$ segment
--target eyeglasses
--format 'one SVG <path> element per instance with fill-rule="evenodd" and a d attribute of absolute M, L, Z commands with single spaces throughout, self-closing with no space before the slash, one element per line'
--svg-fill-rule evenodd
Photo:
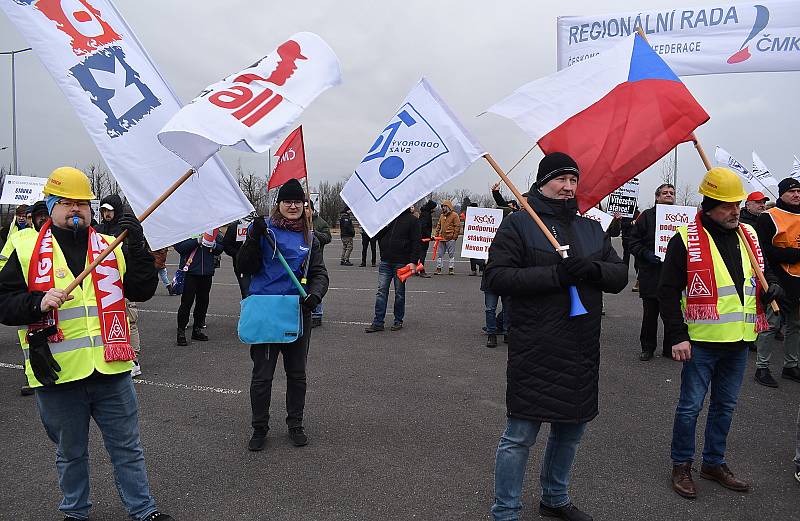
<path fill-rule="evenodd" d="M 296 206 L 297 207 L 302 207 L 305 205 L 304 201 L 297 201 L 283 200 L 285 201 L 280 201 L 288 207 Z"/>
<path fill-rule="evenodd" d="M 61 199 L 56 204 L 66 209 L 70 209 L 74 206 L 76 206 L 80 209 L 86 209 L 90 207 L 90 203 L 87 201 L 71 201 Z"/>

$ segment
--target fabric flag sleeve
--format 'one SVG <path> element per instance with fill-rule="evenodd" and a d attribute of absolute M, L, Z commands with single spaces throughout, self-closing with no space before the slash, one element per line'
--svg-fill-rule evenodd
<path fill-rule="evenodd" d="M 194 167 L 201 165 L 223 146 L 231 146 L 239 150 L 258 153 L 266 152 L 274 141 L 290 127 L 317 96 L 329 88 L 341 83 L 341 73 L 338 59 L 332 49 L 318 36 L 312 33 L 302 32 L 293 35 L 276 49 L 253 65 L 208 87 L 170 120 L 158 134 L 159 142 Z"/>
<path fill-rule="evenodd" d="M 296 129 L 285 139 L 283 143 L 274 154 L 278 159 L 275 167 L 268 181 L 268 190 L 281 186 L 290 179 L 301 179 L 307 176 L 303 137 L 302 126 Z"/>
<path fill-rule="evenodd" d="M 795 156 L 794 155 L 793 160 L 794 158 L 792 168 L 790 172 L 789 177 L 796 178 L 796 179 L 800 178 L 800 159 L 799 159 Z"/>
<path fill-rule="evenodd" d="M 156 134 L 181 107 L 181 103 L 130 28 L 110 0 L 94 0 L 81 2 L 9 1 L 0 2 L 0 6 L 36 53 L 72 106 L 135 212 L 140 214 L 186 172 L 187 164 L 159 145 Z M 150 247 L 156 249 L 176 243 L 191 235 L 235 220 L 252 212 L 252 207 L 223 163 L 215 157 L 142 222 Z"/>
<path fill-rule="evenodd" d="M 411 91 L 388 124 L 381 132 L 341 192 L 341 196 L 368 235 L 373 236 L 404 211 L 421 198 L 462 173 L 485 153 L 481 145 L 474 139 L 424 77 Z"/>
<path fill-rule="evenodd" d="M 692 131 L 710 118 L 680 80 L 640 35 L 633 34 L 597 56 L 525 85 L 487 110 L 513 120 L 547 153 L 558 151 L 569 154 L 578 164 L 581 171 L 581 181 L 576 194 L 581 212 L 587 211 L 615 189 L 647 168 L 680 143 L 691 139 Z"/>

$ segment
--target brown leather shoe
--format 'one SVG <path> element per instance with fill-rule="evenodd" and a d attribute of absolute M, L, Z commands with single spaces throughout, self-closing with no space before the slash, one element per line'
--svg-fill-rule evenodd
<path fill-rule="evenodd" d="M 691 475 L 691 462 L 672 466 L 672 489 L 681 496 L 688 499 L 695 499 L 697 496 L 696 488 Z"/>
<path fill-rule="evenodd" d="M 724 487 L 739 492 L 749 492 L 750 485 L 742 480 L 736 478 L 726 464 L 716 466 L 706 465 L 705 463 L 701 465 L 700 476 L 706 479 L 716 481 Z"/>

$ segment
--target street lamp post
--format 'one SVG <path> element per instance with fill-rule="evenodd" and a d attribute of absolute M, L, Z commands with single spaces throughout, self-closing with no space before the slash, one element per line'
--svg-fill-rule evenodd
<path fill-rule="evenodd" d="M 16 126 L 16 108 L 15 85 L 15 56 L 17 54 L 32 50 L 31 47 L 22 49 L 3 52 L 0 52 L 3 55 L 11 55 L 11 79 L 12 87 L 11 91 L 12 105 L 12 175 L 18 175 L 17 149 Z"/>

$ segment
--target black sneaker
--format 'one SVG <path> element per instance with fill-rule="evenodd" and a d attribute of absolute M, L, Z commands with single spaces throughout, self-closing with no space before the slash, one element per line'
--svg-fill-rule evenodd
<path fill-rule="evenodd" d="M 157 510 L 141 520 L 144 521 L 175 521 L 172 517 L 166 514 L 162 513 Z"/>
<path fill-rule="evenodd" d="M 781 377 L 785 379 L 794 380 L 792 381 L 800 382 L 800 369 L 796 366 L 789 368 L 784 368 L 782 371 Z"/>
<path fill-rule="evenodd" d="M 542 516 L 551 517 L 555 517 L 569 521 L 593 521 L 593 518 L 589 515 L 581 511 L 572 503 L 556 508 L 547 506 L 540 502 L 539 508 L 539 512 Z"/>
<path fill-rule="evenodd" d="M 365 328 L 365 332 L 367 333 L 371 333 L 384 331 L 384 326 L 382 325 L 374 325 L 374 324 Z"/>
<path fill-rule="evenodd" d="M 401 322 L 396 322 L 398 323 L 393 323 L 393 324 L 390 328 L 391 331 L 397 331 L 403 328 L 403 323 Z"/>
<path fill-rule="evenodd" d="M 486 348 L 496 348 L 497 346 L 497 335 L 495 334 L 489 334 L 487 338 Z"/>
<path fill-rule="evenodd" d="M 366 263 L 364 262 L 363 262 L 359 264 L 359 267 L 366 267 Z"/>
<path fill-rule="evenodd" d="M 253 451 L 260 451 L 264 449 L 266 442 L 267 431 L 263 429 L 255 429 L 248 444 L 248 450 Z"/>
<path fill-rule="evenodd" d="M 196 328 L 194 328 L 191 335 L 191 339 L 199 341 L 207 341 L 210 339 L 209 338 L 206 334 L 202 332 L 202 329 Z"/>
<path fill-rule="evenodd" d="M 778 388 L 778 383 L 772 376 L 768 368 L 761 368 L 756 370 L 754 377 L 755 381 L 760 384 L 769 387 L 774 388 Z"/>
<path fill-rule="evenodd" d="M 308 438 L 304 431 L 304 429 L 301 425 L 297 427 L 293 427 L 289 429 L 289 436 L 293 444 L 297 447 L 304 446 L 308 444 Z"/>
<path fill-rule="evenodd" d="M 640 362 L 641 361 L 648 361 L 652 359 L 654 355 L 653 351 L 642 351 L 639 357 Z"/>
<path fill-rule="evenodd" d="M 176 344 L 179 346 L 188 346 L 188 342 L 185 334 L 185 330 L 183 329 L 178 329 L 177 332 L 177 339 Z"/>

